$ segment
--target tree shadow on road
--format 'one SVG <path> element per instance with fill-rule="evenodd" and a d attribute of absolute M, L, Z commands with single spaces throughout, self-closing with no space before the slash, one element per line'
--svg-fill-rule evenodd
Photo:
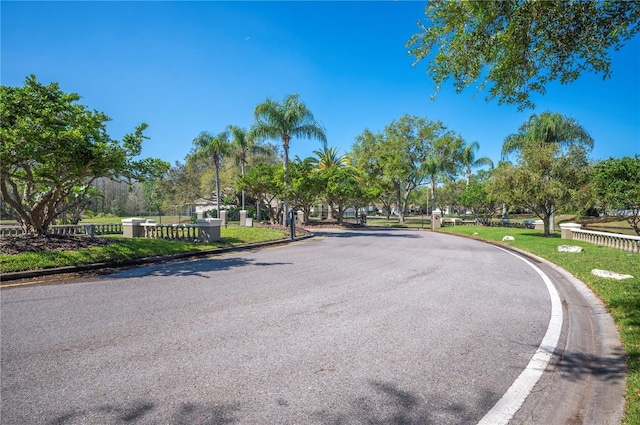
<path fill-rule="evenodd" d="M 360 424 L 399 425 L 460 424 L 476 424 L 500 397 L 490 391 L 486 391 L 475 403 L 468 400 L 460 401 L 453 399 L 450 394 L 417 394 L 400 388 L 392 383 L 381 381 L 373 381 L 369 383 L 375 395 L 367 397 L 359 397 L 350 401 L 346 409 L 329 411 L 325 410 L 320 412 L 316 415 L 320 423 L 327 425 Z"/>
<path fill-rule="evenodd" d="M 370 381 L 369 386 L 369 395 L 357 397 L 336 408 L 310 412 L 313 418 L 309 423 L 328 425 L 341 425 L 352 424 L 383 425 L 476 424 L 500 397 L 489 390 L 473 402 L 465 398 L 456 399 L 449 394 L 420 394 L 405 390 L 392 383 L 381 381 Z M 159 404 L 146 400 L 136 400 L 122 405 L 106 404 L 64 412 L 46 422 L 46 425 L 71 425 L 77 423 L 115 423 L 119 424 L 138 423 L 160 423 L 170 425 L 189 425 L 193 424 L 212 425 L 223 425 L 244 422 L 240 416 L 240 404 L 200 403 L 182 403 L 166 412 Z M 282 417 L 284 423 L 289 418 Z M 288 405 L 279 401 L 284 406 Z"/>
<path fill-rule="evenodd" d="M 209 425 L 222 425 L 236 423 L 237 419 L 233 416 L 238 409 L 238 406 L 211 403 L 205 404 L 182 403 L 172 414 L 170 418 L 156 418 L 158 408 L 157 404 L 149 401 L 137 400 L 126 405 L 105 404 L 90 408 L 66 412 L 48 421 L 45 425 L 68 425 L 78 423 L 108 423 L 123 424 L 144 422 L 144 423 L 161 423 L 169 425 L 190 425 L 194 424 Z M 159 422 L 153 420 L 161 419 Z"/>
<path fill-rule="evenodd" d="M 580 381 L 589 376 L 593 376 L 600 380 L 605 381 L 618 382 L 625 379 L 627 371 L 624 351 L 620 349 L 613 352 L 611 356 L 604 357 L 600 356 L 593 356 L 579 352 L 564 352 L 557 365 L 557 369 L 561 372 L 564 378 L 573 381 Z"/>
<path fill-rule="evenodd" d="M 277 265 L 288 265 L 293 263 L 273 262 L 256 262 L 251 259 L 234 257 L 230 258 L 196 259 L 189 261 L 180 261 L 168 262 L 150 266 L 145 266 L 127 270 L 106 276 L 104 277 L 109 279 L 120 278 L 133 278 L 151 276 L 162 276 L 191 277 L 195 276 L 208 279 L 212 277 L 208 273 L 215 271 L 226 271 L 242 267 L 251 266 L 267 267 Z"/>

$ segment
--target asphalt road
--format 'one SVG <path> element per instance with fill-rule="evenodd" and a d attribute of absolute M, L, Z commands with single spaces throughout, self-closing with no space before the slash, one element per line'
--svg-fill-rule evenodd
<path fill-rule="evenodd" d="M 218 257 L 131 268 L 109 276 L 5 289 L 1 291 L 1 424 L 477 424 L 501 401 L 524 372 L 549 331 L 553 301 L 547 286 L 535 268 L 510 253 L 477 241 L 432 232 L 390 231 L 338 232 L 276 248 L 226 254 Z M 619 423 L 624 391 L 624 359 L 609 318 L 568 275 L 532 260 L 549 275 L 563 302 L 557 345 L 548 367 L 510 423 Z"/>

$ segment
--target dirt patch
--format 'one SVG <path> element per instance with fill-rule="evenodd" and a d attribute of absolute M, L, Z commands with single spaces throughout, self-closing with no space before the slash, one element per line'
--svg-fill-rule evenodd
<path fill-rule="evenodd" d="M 117 240 L 104 238 L 92 238 L 87 236 L 69 235 L 49 235 L 45 236 L 31 235 L 20 235 L 18 236 L 4 236 L 0 238 L 0 253 L 4 254 L 13 255 L 26 252 L 50 252 L 73 251 L 85 248 L 98 247 L 107 245 L 118 242 Z"/>

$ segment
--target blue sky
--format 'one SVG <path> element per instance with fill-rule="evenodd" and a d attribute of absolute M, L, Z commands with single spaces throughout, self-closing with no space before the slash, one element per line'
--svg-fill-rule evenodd
<path fill-rule="evenodd" d="M 182 162 L 191 149 L 193 139 L 203 130 L 217 133 L 232 124 L 247 128 L 252 124 L 254 107 L 269 97 L 279 100 L 296 92 L 326 129 L 329 146 L 340 147 L 343 154 L 349 151 L 355 139 L 365 128 L 377 132 L 406 113 L 440 121 L 468 142 L 479 141 L 479 156 L 488 156 L 497 163 L 504 138 L 518 129 L 532 113 L 558 112 L 578 120 L 596 140 L 591 158 L 595 159 L 640 154 L 640 37 L 636 37 L 621 50 L 613 53 L 612 79 L 604 80 L 599 75 L 584 75 L 572 85 L 549 85 L 547 95 L 534 97 L 537 109 L 518 112 L 516 107 L 485 102 L 483 92 L 474 97 L 473 88 L 457 95 L 449 85 L 431 102 L 434 85 L 425 73 L 425 63 L 413 66 L 404 43 L 418 30 L 416 21 L 424 17 L 424 2 L 11 2 L 1 1 L 1 84 L 21 87 L 27 74 L 35 74 L 41 83 L 58 82 L 63 91 L 80 93 L 84 105 L 110 115 L 109 134 L 118 140 L 142 121 L 150 124 L 142 156 Z M 318 141 L 292 140 L 290 156 L 306 157 L 321 146 Z"/>

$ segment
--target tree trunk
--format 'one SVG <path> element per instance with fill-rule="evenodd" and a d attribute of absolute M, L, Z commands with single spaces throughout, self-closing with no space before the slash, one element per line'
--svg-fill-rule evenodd
<path fill-rule="evenodd" d="M 549 215 L 545 214 L 543 218 L 544 231 L 544 235 L 545 237 L 549 237 L 550 235 L 550 219 Z"/>
<path fill-rule="evenodd" d="M 396 204 L 397 214 L 399 219 L 399 223 L 404 223 L 404 214 L 403 209 L 401 203 L 401 195 L 400 191 L 401 191 L 400 185 L 397 183 L 395 184 L 396 188 Z"/>

